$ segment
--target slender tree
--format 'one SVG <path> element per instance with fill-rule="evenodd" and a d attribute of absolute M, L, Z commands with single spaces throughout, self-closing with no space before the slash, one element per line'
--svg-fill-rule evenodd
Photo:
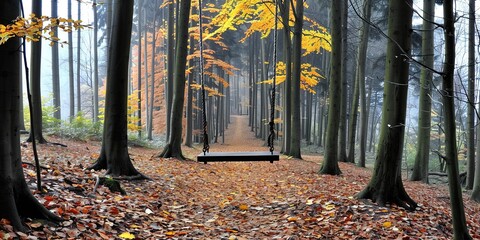
<path fill-rule="evenodd" d="M 442 98 L 444 111 L 445 153 L 444 157 L 447 165 L 450 195 L 450 200 L 452 216 L 454 239 L 459 240 L 467 240 L 472 238 L 469 234 L 466 221 L 462 196 L 462 191 L 459 179 L 458 160 L 456 140 L 456 131 L 455 114 L 454 99 L 455 95 L 454 90 L 455 47 L 455 33 L 454 24 L 455 20 L 453 4 L 453 0 L 443 0 L 444 22 L 445 52 L 445 59 L 443 67 Z"/>
<path fill-rule="evenodd" d="M 341 105 L 341 66 L 342 62 L 341 45 L 341 11 L 344 0 L 338 0 L 334 1 L 331 1 L 331 12 L 330 17 L 331 21 L 332 43 L 332 50 L 330 67 L 329 88 L 329 96 L 328 119 L 326 132 L 324 160 L 320 169 L 319 173 L 335 175 L 342 174 L 338 165 L 338 143 L 339 121 Z"/>
<path fill-rule="evenodd" d="M 371 13 L 371 6 L 372 8 L 371 0 L 364 0 L 363 9 L 363 16 L 364 20 L 362 26 L 360 34 L 360 44 L 358 48 L 356 75 L 356 80 L 359 84 L 360 109 L 360 134 L 359 138 L 360 142 L 360 151 L 359 155 L 358 166 L 365 167 L 365 163 L 366 159 L 365 155 L 366 151 L 366 143 L 368 123 L 368 113 L 366 100 L 365 75 L 366 56 L 368 45 L 369 35 L 369 31 L 370 27 L 368 23 L 370 21 Z"/>
<path fill-rule="evenodd" d="M 94 56 L 93 62 L 94 66 L 93 71 L 93 84 L 92 89 L 93 87 L 93 121 L 96 122 L 98 121 L 99 107 L 99 93 L 98 91 L 99 87 L 99 83 L 98 62 L 99 60 L 98 55 L 98 27 L 97 0 L 93 0 L 93 22 L 94 20 L 93 40 L 94 44 L 93 48 Z"/>
<path fill-rule="evenodd" d="M 467 128 L 468 126 L 467 133 L 468 138 L 467 141 L 467 176 L 466 189 L 472 189 L 474 184 L 475 166 L 475 69 L 476 65 L 475 60 L 475 16 L 475 0 L 469 0 L 469 28 L 468 35 L 469 33 L 468 42 L 468 95 Z"/>
<path fill-rule="evenodd" d="M 172 157 L 180 159 L 184 159 L 181 148 L 182 140 L 182 122 L 184 105 L 185 91 L 185 74 L 188 51 L 188 23 L 190 14 L 191 0 L 182 0 L 180 4 L 180 11 L 178 21 L 178 37 L 176 43 L 175 70 L 174 72 L 173 101 L 170 124 L 171 133 L 167 144 L 160 156 L 167 158 Z"/>
<path fill-rule="evenodd" d="M 384 85 L 384 99 L 379 143 L 377 153 L 373 175 L 370 181 L 363 191 L 357 194 L 357 198 L 370 199 L 382 206 L 388 203 L 396 204 L 407 209 L 415 209 L 417 205 L 409 196 L 406 192 L 403 185 L 400 172 L 404 139 L 407 100 L 409 69 L 409 63 L 408 58 L 411 48 L 412 18 L 413 13 L 412 4 L 412 0 L 396 1 L 398 0 L 389 0 L 388 34 L 388 38 L 385 76 Z"/>
<path fill-rule="evenodd" d="M 430 149 L 431 114 L 431 107 L 432 103 L 431 99 L 432 79 L 433 81 L 432 71 L 426 68 L 422 68 L 420 78 L 419 108 L 418 119 L 417 151 L 412 174 L 409 180 L 416 181 L 421 181 L 428 182 L 428 172 Z M 435 0 L 424 0 L 423 10 L 423 14 L 422 49 L 422 63 L 427 67 L 432 68 L 434 61 L 434 26 L 435 4 Z"/>
<path fill-rule="evenodd" d="M 81 66 L 81 43 L 82 39 L 81 34 L 81 29 L 78 29 L 77 32 L 77 64 L 76 69 L 77 67 L 76 78 L 76 91 L 77 109 L 77 113 L 81 112 L 82 107 L 81 104 L 81 70 L 80 72 Z M 77 16 L 78 20 L 81 20 L 81 1 L 78 1 L 77 8 Z"/>
<path fill-rule="evenodd" d="M 167 108 L 166 119 L 166 135 L 168 140 L 171 132 L 170 126 L 171 126 L 170 122 L 171 118 L 172 102 L 174 75 L 174 59 L 175 55 L 174 48 L 175 35 L 174 30 L 175 22 L 174 11 L 174 5 L 173 0 L 168 6 L 168 10 L 167 43 L 167 79 L 165 91 Z"/>
<path fill-rule="evenodd" d="M 20 146 L 19 119 L 19 103 L 21 98 L 19 92 L 19 86 L 21 82 L 20 73 L 21 69 L 20 64 L 21 43 L 19 37 L 9 39 L 5 44 L 0 45 L 0 80 L 1 87 L 0 92 L 0 125 L 0 192 L 0 218 L 9 220 L 12 226 L 19 231 L 28 231 L 29 229 L 23 223 L 23 219 L 28 218 L 39 218 L 54 221 L 62 220 L 45 208 L 32 194 L 25 180 L 22 165 Z M 20 2 L 17 0 L 4 0 L 0 2 L 0 24 L 8 25 L 20 15 Z"/>
<path fill-rule="evenodd" d="M 54 41 L 51 46 L 52 54 L 52 81 L 53 101 L 53 105 L 55 108 L 54 117 L 57 119 L 61 119 L 60 89 L 60 85 L 59 62 L 59 52 L 58 43 Z M 51 18 L 58 18 L 58 7 L 57 0 L 51 0 Z M 58 29 L 54 27 L 53 32 L 53 36 L 54 38 L 58 37 Z"/>
<path fill-rule="evenodd" d="M 138 137 L 141 138 L 142 128 L 142 103 L 141 105 L 142 99 L 142 44 L 142 19 L 143 21 L 142 15 L 143 11 L 142 13 L 143 0 L 139 0 L 138 2 L 137 11 L 137 42 L 138 46 L 137 53 L 137 92 L 138 101 L 137 106 L 137 113 L 136 113 L 138 118 L 137 125 L 139 130 L 138 131 Z"/>
<path fill-rule="evenodd" d="M 277 1 L 282 20 L 281 22 L 283 26 L 283 51 L 284 61 L 286 66 L 285 75 L 286 80 L 285 81 L 284 94 L 285 98 L 284 103 L 284 134 L 283 139 L 284 143 L 282 151 L 285 154 L 290 155 L 291 143 L 289 140 L 291 137 L 291 128 L 292 130 L 291 118 L 290 118 L 292 110 L 291 101 L 291 96 L 290 92 L 292 79 L 292 58 L 291 53 L 292 49 L 292 45 L 290 31 L 291 33 L 291 28 L 289 24 L 290 2 L 289 0 Z"/>
<path fill-rule="evenodd" d="M 133 10 L 134 0 L 122 0 L 115 3 L 110 48 L 111 46 L 107 72 L 107 80 L 105 102 L 105 116 L 102 145 L 100 155 L 96 162 L 90 169 L 98 170 L 101 169 L 107 169 L 106 174 L 114 176 L 133 176 L 132 179 L 141 179 L 145 177 L 137 171 L 132 163 L 128 153 L 127 126 L 128 71 L 132 28 Z"/>
<path fill-rule="evenodd" d="M 348 97 L 347 90 L 347 75 L 348 51 L 348 39 L 347 35 L 348 15 L 348 1 L 343 1 L 342 10 L 341 30 L 342 38 L 342 51 L 341 80 L 342 84 L 341 91 L 341 105 L 339 129 L 338 161 L 343 162 L 347 161 L 347 154 L 346 150 L 347 142 L 347 101 Z"/>
<path fill-rule="evenodd" d="M 304 10 L 303 1 L 297 1 L 295 9 L 295 21 L 293 31 L 293 58 L 292 79 L 292 83 L 290 91 L 290 94 L 292 94 L 291 101 L 291 127 L 290 141 L 291 143 L 289 156 L 290 155 L 295 158 L 301 158 L 301 123 L 300 114 L 301 116 L 300 107 L 300 95 L 301 73 L 301 44 L 302 40 L 303 18 L 303 12 Z"/>
<path fill-rule="evenodd" d="M 42 115 L 41 87 L 41 55 L 42 51 L 41 46 L 41 40 L 31 43 L 30 72 L 30 81 L 32 100 L 33 109 L 32 110 L 33 126 L 34 131 L 30 131 L 30 137 L 26 140 L 29 142 L 36 140 L 40 143 L 45 143 L 47 142 L 43 136 Z M 37 17 L 42 15 L 42 0 L 32 0 L 32 11 Z M 35 137 L 35 139 L 32 138 Z"/>
<path fill-rule="evenodd" d="M 74 75 L 73 54 L 73 32 L 71 31 L 69 32 L 68 33 L 68 55 L 69 77 L 69 98 L 70 106 L 69 117 L 70 121 L 72 120 L 75 115 L 75 106 L 74 79 Z M 68 0 L 68 16 L 67 14 L 68 19 L 73 19 L 72 16 L 72 0 Z M 72 23 L 70 21 L 67 25 L 71 28 L 72 27 Z"/>

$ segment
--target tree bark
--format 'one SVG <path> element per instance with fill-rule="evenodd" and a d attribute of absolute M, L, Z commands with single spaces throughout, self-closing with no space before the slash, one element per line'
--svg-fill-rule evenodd
<path fill-rule="evenodd" d="M 347 144 L 347 113 L 348 109 L 347 104 L 348 99 L 347 92 L 347 73 L 348 51 L 347 47 L 348 41 L 347 31 L 348 19 L 348 0 L 343 1 L 342 10 L 341 28 L 342 40 L 342 52 L 341 79 L 342 83 L 341 92 L 341 106 L 340 117 L 339 130 L 338 161 L 343 162 L 347 161 L 347 157 L 354 162 L 354 158 L 350 159 L 350 156 L 347 156 L 346 148 Z M 353 145 L 355 144 L 355 140 L 353 140 Z M 350 142 L 350 146 L 352 145 Z"/>
<path fill-rule="evenodd" d="M 462 195 L 462 191 L 459 179 L 458 158 L 457 154 L 456 135 L 455 110 L 454 103 L 454 79 L 455 57 L 455 32 L 454 25 L 455 19 L 453 5 L 453 0 L 444 0 L 443 4 L 444 18 L 445 55 L 443 80 L 442 85 L 442 97 L 445 115 L 444 125 L 445 139 L 445 159 L 447 166 L 452 216 L 454 239 L 463 240 L 472 239 L 467 228 Z"/>
<path fill-rule="evenodd" d="M 357 61 L 357 76 L 359 84 L 360 108 L 360 134 L 359 138 L 360 144 L 360 151 L 359 155 L 358 166 L 365 167 L 366 157 L 365 155 L 366 151 L 367 129 L 368 127 L 368 113 L 366 99 L 366 90 L 365 83 L 366 85 L 365 71 L 366 55 L 368 46 L 369 32 L 370 26 L 366 21 L 370 21 L 371 13 L 371 0 L 364 0 L 363 13 L 365 21 L 363 23 L 361 31 L 361 41 L 358 52 Z"/>
<path fill-rule="evenodd" d="M 292 79 L 292 58 L 291 54 L 292 50 L 292 44 L 290 35 L 291 29 L 289 25 L 290 1 L 286 0 L 280 3 L 279 9 L 282 17 L 283 33 L 283 51 L 284 59 L 286 66 L 286 70 L 285 72 L 286 76 L 284 91 L 284 116 L 283 143 L 283 147 L 282 152 L 287 155 L 290 155 L 291 149 L 291 141 L 290 143 L 292 125 L 291 122 L 292 108 L 290 104 L 291 102 L 291 96 L 290 92 Z"/>
<path fill-rule="evenodd" d="M 330 17 L 331 21 L 332 43 L 332 51 L 330 67 L 329 89 L 328 118 L 326 132 L 324 160 L 320 169 L 319 173 L 324 174 L 339 175 L 341 172 L 338 163 L 338 138 L 341 104 L 341 71 L 342 57 L 341 50 L 342 52 L 341 37 L 341 11 L 343 4 L 343 2 L 339 0 L 331 1 L 331 12 Z"/>
<path fill-rule="evenodd" d="M 387 203 L 395 204 L 406 209 L 414 210 L 417 205 L 409 196 L 406 192 L 403 185 L 401 177 L 401 165 L 404 137 L 407 100 L 409 71 L 409 63 L 408 58 L 411 48 L 412 17 L 413 13 L 412 7 L 412 0 L 398 1 L 394 0 L 390 0 L 389 7 L 388 30 L 389 41 L 387 47 L 386 67 L 384 85 L 384 99 L 380 137 L 373 176 L 364 190 L 357 194 L 357 198 L 370 199 L 383 207 Z"/>
<path fill-rule="evenodd" d="M 190 14 L 191 0 L 182 0 L 180 4 L 180 14 L 178 20 L 179 21 L 178 36 L 176 43 L 176 49 L 174 79 L 173 101 L 170 124 L 171 133 L 166 147 L 160 155 L 165 158 L 172 158 L 184 159 L 181 148 L 182 140 L 182 126 L 185 92 L 185 74 L 188 51 L 188 22 Z"/>
<path fill-rule="evenodd" d="M 72 121 L 75 115 L 75 98 L 74 87 L 74 75 L 73 54 L 73 33 L 71 30 L 68 34 L 68 53 L 69 75 L 69 97 L 70 103 L 69 120 Z M 68 19 L 73 19 L 72 16 L 72 0 L 68 0 Z M 67 26 L 72 27 L 72 23 L 69 22 Z"/>
<path fill-rule="evenodd" d="M 168 49 L 167 50 L 167 85 L 165 89 L 167 109 L 166 110 L 166 136 L 168 140 L 170 138 L 171 130 L 170 126 L 172 126 L 170 122 L 172 118 L 171 114 L 172 110 L 172 102 L 174 75 L 174 56 L 175 58 L 174 45 L 175 38 L 174 28 L 175 24 L 174 19 L 174 4 L 172 3 L 168 5 L 168 15 L 167 40 Z"/>
<path fill-rule="evenodd" d="M 81 104 L 81 39 L 82 41 L 81 34 L 81 29 L 78 29 L 77 32 L 77 70 L 76 75 L 77 79 L 76 84 L 76 88 L 77 96 L 76 94 L 77 106 L 77 115 L 80 111 L 81 112 L 82 107 Z M 77 16 L 78 20 L 81 20 L 81 1 L 78 1 L 77 7 L 78 11 L 77 12 Z"/>
<path fill-rule="evenodd" d="M 99 98 L 99 94 L 98 90 L 99 86 L 98 62 L 98 26 L 97 5 L 97 0 L 93 0 L 93 8 L 94 28 L 93 35 L 94 47 L 93 52 L 94 50 L 94 56 L 93 83 L 93 87 L 92 85 L 93 91 L 93 122 L 97 122 L 98 121 L 99 109 L 99 104 L 98 106 Z"/>
<path fill-rule="evenodd" d="M 432 81 L 433 75 L 431 69 L 422 68 L 420 78 L 419 108 L 418 119 L 417 151 L 412 174 L 409 180 L 416 181 L 423 181 L 428 184 L 428 172 L 430 149 L 431 114 L 431 107 L 432 103 L 431 98 Z M 422 57 L 422 61 L 424 65 L 433 68 L 434 58 L 434 32 L 435 0 L 425 0 L 423 8 L 423 20 Z"/>
<path fill-rule="evenodd" d="M 106 174 L 114 176 L 136 176 L 140 179 L 145 177 L 134 168 L 128 153 L 127 124 L 128 75 L 128 71 L 132 23 L 133 15 L 133 0 L 118 1 L 115 5 L 111 41 L 110 45 L 111 47 L 109 58 L 105 101 L 105 117 L 102 146 L 100 156 L 96 163 L 89 168 L 97 170 L 107 168 Z"/>
<path fill-rule="evenodd" d="M 0 83 L 2 87 L 0 90 L 0 113 L 2 116 L 0 119 L 0 141 L 0 192 L 0 219 L 4 218 L 9 220 L 12 226 L 19 231 L 28 231 L 29 229 L 24 225 L 22 219 L 29 218 L 39 218 L 54 221 L 62 220 L 49 211 L 39 202 L 35 198 L 30 191 L 24 177 L 22 165 L 20 145 L 19 120 L 19 103 L 21 99 L 19 92 L 19 86 L 21 82 L 20 73 L 21 69 L 20 64 L 21 43 L 19 38 L 11 38 L 4 44 L 0 45 Z M 8 25 L 20 15 L 20 8 L 19 1 L 15 0 L 5 0 L 0 2 L 0 24 Z"/>
<path fill-rule="evenodd" d="M 475 67 L 476 69 L 475 57 L 475 0 L 469 0 L 469 15 L 468 58 L 468 96 L 467 98 L 468 102 L 467 123 L 468 127 L 467 132 L 467 176 L 466 189 L 472 189 L 474 184 L 475 168 Z"/>
<path fill-rule="evenodd" d="M 301 132 L 300 105 L 301 101 L 300 96 L 301 72 L 301 46 L 302 40 L 303 18 L 303 12 L 304 10 L 303 1 L 297 1 L 295 9 L 295 20 L 293 32 L 293 57 L 292 61 L 293 65 L 292 70 L 292 83 L 290 92 L 292 96 L 290 106 L 291 104 L 291 134 L 290 138 L 291 144 L 290 151 L 289 155 L 295 158 L 301 159 Z"/>
<path fill-rule="evenodd" d="M 31 142 L 36 140 L 40 143 L 45 143 L 47 142 L 43 136 L 42 115 L 41 87 L 41 57 L 42 49 L 41 47 L 42 43 L 41 38 L 39 41 L 31 43 L 30 73 L 30 81 L 32 100 L 33 107 L 32 112 L 34 113 L 30 116 L 33 118 L 32 124 L 33 122 L 33 131 L 30 131 L 30 135 L 26 142 Z M 32 2 L 32 12 L 37 16 L 42 16 L 42 1 L 34 0 Z"/>
<path fill-rule="evenodd" d="M 53 101 L 53 105 L 55 108 L 54 117 L 59 120 L 61 119 L 61 107 L 60 100 L 61 102 L 60 88 L 59 59 L 59 55 L 58 42 L 54 41 L 51 49 L 52 51 L 52 83 Z M 51 18 L 58 18 L 58 7 L 57 0 L 51 0 Z M 58 29 L 55 27 L 53 30 L 53 37 L 58 37 Z"/>

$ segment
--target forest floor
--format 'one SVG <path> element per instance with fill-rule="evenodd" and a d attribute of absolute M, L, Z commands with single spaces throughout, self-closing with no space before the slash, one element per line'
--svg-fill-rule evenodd
<path fill-rule="evenodd" d="M 85 167 L 95 161 L 100 150 L 100 143 L 75 141 L 50 137 L 50 141 L 57 141 L 69 146 L 65 148 L 48 144 L 39 146 L 39 153 L 43 167 L 42 171 L 43 185 L 49 192 L 42 194 L 35 190 L 35 170 L 28 164 L 24 164 L 27 181 L 38 199 L 49 209 L 66 220 L 57 225 L 30 219 L 25 220 L 32 230 L 29 234 L 15 233 L 5 220 L 0 222 L 0 239 L 15 237 L 23 239 L 184 239 L 452 239 L 448 188 L 443 185 L 428 185 L 404 180 L 406 190 L 419 205 L 416 211 L 407 211 L 394 206 L 386 209 L 368 201 L 355 199 L 354 195 L 360 191 L 370 179 L 371 169 L 362 169 L 351 164 L 339 163 L 343 174 L 339 176 L 317 175 L 322 158 L 317 155 L 304 155 L 304 160 L 282 158 L 279 162 L 198 163 L 194 161 L 181 161 L 174 159 L 161 159 L 155 156 L 162 150 L 131 147 L 129 151 L 136 167 L 152 179 L 145 181 L 120 181 L 128 195 L 122 195 L 101 186 L 93 193 L 96 176 L 102 176 L 103 172 L 87 171 Z M 212 144 L 211 151 L 266 151 L 262 141 L 254 138 L 246 125 L 247 117 L 235 116 L 226 135 L 225 144 Z M 465 207 L 469 229 L 474 238 L 480 239 L 480 205 L 470 200 L 469 195 L 464 194 Z M 23 162 L 33 162 L 30 144 L 22 143 Z M 202 150 L 198 148 L 185 148 L 185 155 L 193 159 Z"/>

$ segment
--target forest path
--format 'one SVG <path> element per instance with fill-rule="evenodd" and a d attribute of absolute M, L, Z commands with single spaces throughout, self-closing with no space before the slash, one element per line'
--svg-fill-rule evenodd
<path fill-rule="evenodd" d="M 211 144 L 210 149 L 213 152 L 226 152 L 249 151 L 268 151 L 268 148 L 265 144 L 263 140 L 256 138 L 254 132 L 251 131 L 251 127 L 247 125 L 249 120 L 248 115 L 231 115 L 231 122 L 225 132 L 225 140 L 222 144 L 222 136 L 219 136 L 218 143 Z M 212 139 L 215 136 L 211 136 Z"/>

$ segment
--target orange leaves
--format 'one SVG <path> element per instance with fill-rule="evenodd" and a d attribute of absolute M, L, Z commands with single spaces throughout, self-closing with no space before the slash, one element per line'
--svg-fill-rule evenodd
<path fill-rule="evenodd" d="M 9 38 L 16 37 L 26 37 L 27 41 L 38 41 L 43 38 L 52 42 L 58 42 L 60 39 L 54 36 L 54 30 L 58 28 L 66 32 L 70 32 L 74 29 L 82 29 L 87 25 L 82 25 L 82 20 L 77 20 L 62 18 L 53 18 L 46 16 L 42 16 L 38 17 L 32 13 L 29 17 L 25 18 L 19 17 L 11 24 L 5 25 L 0 24 L 0 44 L 5 43 Z"/>
<path fill-rule="evenodd" d="M 314 88 L 318 83 L 324 77 L 319 73 L 320 69 L 308 63 L 302 63 L 301 68 L 301 76 L 300 83 L 301 89 L 305 90 L 311 93 L 315 93 Z M 276 81 L 278 85 L 282 83 L 285 82 L 286 76 L 286 66 L 284 62 L 278 62 L 276 70 L 277 77 Z M 263 83 L 270 84 L 274 83 L 272 79 L 267 80 L 262 82 Z"/>

